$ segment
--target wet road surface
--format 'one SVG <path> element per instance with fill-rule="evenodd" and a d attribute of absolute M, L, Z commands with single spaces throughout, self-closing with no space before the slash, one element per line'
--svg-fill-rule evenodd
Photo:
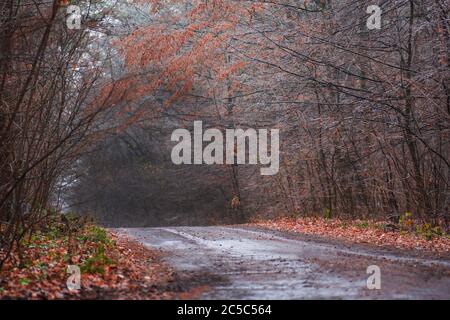
<path fill-rule="evenodd" d="M 209 289 L 202 294 L 201 299 L 424 299 L 450 299 L 450 260 L 416 257 L 397 252 L 342 244 L 331 241 L 315 241 L 303 236 L 247 227 L 168 227 L 166 228 L 127 228 L 115 229 L 120 233 L 124 233 L 151 248 L 161 249 L 164 253 L 164 261 L 176 270 L 180 287 L 207 285 Z M 376 264 L 381 270 L 381 289 L 368 290 L 367 285 L 367 267 Z"/>

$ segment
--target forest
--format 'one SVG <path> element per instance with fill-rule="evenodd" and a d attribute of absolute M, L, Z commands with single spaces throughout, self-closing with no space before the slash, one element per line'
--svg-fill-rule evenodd
<path fill-rule="evenodd" d="M 75 219 L 91 219 L 100 226 L 119 227 L 201 226 L 246 223 L 258 220 L 268 221 L 282 217 L 318 217 L 325 219 L 388 221 L 393 229 L 407 219 L 411 225 L 447 232 L 450 226 L 450 49 L 449 0 L 84 0 L 1 0 L 0 8 L 0 267 L 24 247 L 24 240 L 41 230 L 60 212 Z M 279 130 L 279 170 L 274 175 L 261 175 L 260 170 L 265 167 L 258 159 L 257 164 L 174 164 L 170 154 L 176 143 L 170 137 L 177 128 L 194 133 L 194 121 L 202 121 L 204 130 L 253 129 Z"/>

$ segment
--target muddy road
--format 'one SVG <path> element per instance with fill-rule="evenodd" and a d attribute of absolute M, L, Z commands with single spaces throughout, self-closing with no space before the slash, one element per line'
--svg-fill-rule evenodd
<path fill-rule="evenodd" d="M 310 237 L 247 227 L 169 227 L 165 228 L 129 228 L 115 229 L 120 233 L 124 233 L 149 247 L 160 249 L 164 252 L 164 260 L 176 270 L 177 278 L 176 284 L 182 288 L 205 285 L 209 289 L 202 294 L 201 299 L 424 299 L 450 299 L 450 259 L 443 258 L 424 257 L 413 253 L 379 249 L 366 246 L 345 244 L 325 239 L 314 239 Z M 376 264 L 381 270 L 381 289 L 368 290 L 367 285 L 367 267 Z"/>

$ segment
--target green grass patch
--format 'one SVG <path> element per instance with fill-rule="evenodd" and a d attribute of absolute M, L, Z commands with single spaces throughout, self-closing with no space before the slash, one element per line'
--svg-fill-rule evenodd
<path fill-rule="evenodd" d="M 105 253 L 105 249 L 103 245 L 99 245 L 96 249 L 92 256 L 82 262 L 81 268 L 80 268 L 82 272 L 93 274 L 99 274 L 103 275 L 105 271 L 105 266 L 112 264 L 113 261 L 109 258 L 107 256 Z"/>
<path fill-rule="evenodd" d="M 368 221 L 360 221 L 358 222 L 357 222 L 353 225 L 356 227 L 362 229 L 367 229 L 369 228 L 369 224 Z"/>

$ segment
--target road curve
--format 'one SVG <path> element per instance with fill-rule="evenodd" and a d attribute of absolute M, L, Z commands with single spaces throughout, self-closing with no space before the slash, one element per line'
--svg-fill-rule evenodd
<path fill-rule="evenodd" d="M 299 236 L 266 230 L 243 227 L 168 227 L 166 228 L 116 228 L 116 232 L 125 234 L 149 247 L 164 250 L 164 260 L 177 271 L 179 286 L 207 285 L 209 289 L 199 298 L 206 299 L 450 299 L 450 260 L 417 258 L 378 249 L 372 250 L 357 246 L 349 246 L 331 242 L 315 241 Z M 367 289 L 367 268 L 371 265 L 379 266 L 381 273 L 381 289 Z"/>

